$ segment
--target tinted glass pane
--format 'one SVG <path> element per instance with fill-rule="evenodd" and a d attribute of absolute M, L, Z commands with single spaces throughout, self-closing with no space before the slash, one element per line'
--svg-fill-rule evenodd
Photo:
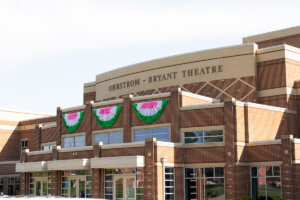
<path fill-rule="evenodd" d="M 266 175 L 269 176 L 273 176 L 273 170 L 272 166 L 267 166 L 266 169 Z"/>
<path fill-rule="evenodd" d="M 252 177 L 256 177 L 257 175 L 257 167 L 251 167 L 251 175 Z"/>
<path fill-rule="evenodd" d="M 43 146 L 42 149 L 43 150 L 47 151 L 50 150 L 49 146 Z"/>
<path fill-rule="evenodd" d="M 169 128 L 165 127 L 166 128 L 158 128 L 152 129 L 152 134 L 163 133 L 169 133 Z"/>
<path fill-rule="evenodd" d="M 223 137 L 205 137 L 204 139 L 204 143 L 221 142 L 223 142 Z"/>
<path fill-rule="evenodd" d="M 222 136 L 223 135 L 223 131 L 221 130 L 211 130 L 209 131 L 204 131 L 204 136 Z"/>
<path fill-rule="evenodd" d="M 185 196 L 187 200 L 196 199 L 197 199 L 196 193 L 197 195 L 196 186 L 196 179 L 186 179 L 185 184 Z"/>
<path fill-rule="evenodd" d="M 111 132 L 110 134 L 109 132 L 109 136 L 110 138 L 115 137 L 122 137 L 123 135 L 123 133 L 121 132 Z"/>
<path fill-rule="evenodd" d="M 174 173 L 174 168 L 165 168 L 165 173 Z"/>
<path fill-rule="evenodd" d="M 215 170 L 215 176 L 218 177 L 224 177 L 224 168 L 222 167 L 216 167 Z"/>
<path fill-rule="evenodd" d="M 135 130 L 134 133 L 136 135 L 147 135 L 151 134 L 151 129 L 142 129 L 140 130 Z"/>
<path fill-rule="evenodd" d="M 205 177 L 214 177 L 214 168 L 205 168 Z"/>
<path fill-rule="evenodd" d="M 188 178 L 192 178 L 196 177 L 195 171 L 194 168 L 186 168 L 185 171 L 185 177 Z"/>
<path fill-rule="evenodd" d="M 100 134 L 96 134 L 95 133 L 94 138 L 95 142 L 97 140 L 105 139 L 108 139 L 108 133 L 102 133 Z"/>
<path fill-rule="evenodd" d="M 275 176 L 280 176 L 280 167 L 278 166 L 273 166 L 274 177 Z"/>
<path fill-rule="evenodd" d="M 279 176 L 278 178 L 268 178 L 266 179 L 267 187 L 267 194 L 269 198 L 273 199 L 280 198 L 281 196 L 281 184 Z"/>
<path fill-rule="evenodd" d="M 85 146 L 85 136 L 76 136 L 75 139 L 75 147 L 78 147 Z"/>
<path fill-rule="evenodd" d="M 168 141 L 169 139 L 169 134 L 156 134 L 158 135 L 153 135 L 153 138 L 155 138 L 159 141 Z"/>
<path fill-rule="evenodd" d="M 262 198 L 265 199 L 266 197 L 266 182 L 265 177 L 263 178 L 257 178 L 257 183 L 258 191 L 257 189 L 258 199 Z"/>
<path fill-rule="evenodd" d="M 198 132 L 194 131 L 195 132 L 185 132 L 184 135 L 186 137 L 198 137 L 202 136 L 202 132 Z"/>
<path fill-rule="evenodd" d="M 212 179 L 206 179 L 204 180 L 205 186 L 205 195 L 206 199 L 223 199 L 225 200 L 224 183 L 224 179 L 222 178 L 214 178 Z"/>
<path fill-rule="evenodd" d="M 137 142 L 141 141 L 145 141 L 146 138 L 150 138 L 153 136 L 149 135 L 144 135 L 146 136 L 135 136 L 135 141 Z"/>
<path fill-rule="evenodd" d="M 117 143 L 122 143 L 123 142 L 123 138 L 111 138 L 109 141 L 110 144 Z"/>
<path fill-rule="evenodd" d="M 258 172 L 258 176 L 261 177 L 267 176 L 266 175 L 266 167 L 262 166 L 261 167 L 257 167 Z"/>
<path fill-rule="evenodd" d="M 195 143 L 203 143 L 203 138 L 202 137 L 200 138 L 185 138 L 185 142 L 186 144 Z"/>
<path fill-rule="evenodd" d="M 73 147 L 74 145 L 74 137 L 66 137 L 68 138 L 64 138 L 64 147 Z"/>
<path fill-rule="evenodd" d="M 172 174 L 166 174 L 165 176 L 165 180 L 174 180 L 174 175 Z"/>

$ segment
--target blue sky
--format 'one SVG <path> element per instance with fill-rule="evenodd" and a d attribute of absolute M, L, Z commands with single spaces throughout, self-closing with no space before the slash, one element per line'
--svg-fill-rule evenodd
<path fill-rule="evenodd" d="M 242 37 L 265 32 L 299 25 L 300 13 L 300 1 L 268 1 L 264 0 L 240 1 L 198 1 L 192 0 L 178 1 L 164 0 L 156 1 L 96 0 L 0 0 L 0 108 L 23 110 L 55 114 L 57 106 L 68 107 L 82 104 L 83 98 L 83 83 L 94 81 L 97 74 L 128 65 L 157 58 L 189 52 L 238 44 L 242 44 Z"/>

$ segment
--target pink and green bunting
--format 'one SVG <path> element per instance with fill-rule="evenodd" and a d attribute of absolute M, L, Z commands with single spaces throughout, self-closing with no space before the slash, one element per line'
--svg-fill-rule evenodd
<path fill-rule="evenodd" d="M 106 128 L 111 127 L 117 120 L 121 110 L 122 106 L 112 106 L 114 107 L 110 107 L 95 109 L 93 110 L 95 117 L 100 126 Z"/>
<path fill-rule="evenodd" d="M 147 123 L 151 123 L 155 121 L 160 117 L 164 110 L 169 100 L 161 100 L 159 101 L 143 102 L 141 103 L 133 104 L 133 107 L 136 113 L 140 120 Z"/>
<path fill-rule="evenodd" d="M 82 112 L 78 112 L 67 114 L 65 114 L 62 116 L 65 127 L 68 132 L 74 132 L 80 125 L 82 121 L 84 115 L 84 111 L 80 111 Z"/>

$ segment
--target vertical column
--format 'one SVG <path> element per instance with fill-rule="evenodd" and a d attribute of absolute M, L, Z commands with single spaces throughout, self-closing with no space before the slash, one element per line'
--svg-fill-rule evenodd
<path fill-rule="evenodd" d="M 52 194 L 50 195 L 57 196 L 61 196 L 61 180 L 62 178 L 61 173 L 63 172 L 59 171 L 52 171 L 52 183 L 51 187 L 52 185 L 51 192 Z"/>
<path fill-rule="evenodd" d="M 131 134 L 131 107 L 132 107 L 131 103 L 131 99 L 132 95 L 129 95 L 124 98 L 123 107 L 123 114 L 124 112 L 123 119 L 123 142 L 126 143 L 130 143 L 132 141 Z"/>
<path fill-rule="evenodd" d="M 62 107 L 57 107 L 57 115 L 56 124 L 57 122 L 56 134 L 59 136 L 56 142 L 56 146 L 57 145 L 61 146 L 61 134 L 62 118 Z"/>
<path fill-rule="evenodd" d="M 144 193 L 145 200 L 154 200 L 156 195 L 155 194 L 155 186 L 156 188 L 155 179 L 155 168 L 154 164 L 155 160 L 155 146 L 156 138 L 147 138 L 145 141 L 145 169 L 144 180 L 145 180 L 144 191 L 145 195 Z"/>
<path fill-rule="evenodd" d="M 87 118 L 88 124 L 87 128 L 86 129 L 86 146 L 88 146 L 92 145 L 92 117 L 93 113 L 92 108 L 92 104 L 95 102 L 91 101 L 87 103 L 85 112 L 85 117 Z"/>
<path fill-rule="evenodd" d="M 8 193 L 7 189 L 8 191 L 7 184 L 7 177 L 4 177 L 3 184 L 3 194 L 6 195 L 7 195 L 7 191 Z"/>
<path fill-rule="evenodd" d="M 61 148 L 61 146 L 54 146 L 52 150 L 52 160 L 59 160 L 59 151 Z"/>
<path fill-rule="evenodd" d="M 225 99 L 224 104 L 224 115 L 225 131 L 224 135 L 225 143 L 225 147 L 226 165 L 224 171 L 225 169 L 225 196 L 226 200 L 234 200 L 235 198 L 235 159 L 236 151 L 235 147 L 236 135 L 236 108 L 234 104 L 235 99 Z"/>
<path fill-rule="evenodd" d="M 95 198 L 104 198 L 104 170 L 102 169 L 92 169 L 92 197 Z M 98 158 L 101 157 L 101 147 L 103 144 L 103 142 L 99 142 L 94 145 L 93 146 L 93 156 L 94 158 Z"/>
<path fill-rule="evenodd" d="M 29 193 L 29 173 L 21 173 L 20 180 L 20 195 L 28 195 Z"/>
<path fill-rule="evenodd" d="M 42 125 L 41 124 L 37 124 L 36 126 L 35 124 L 35 129 L 36 137 L 38 145 L 38 150 L 41 150 L 41 129 Z"/>
<path fill-rule="evenodd" d="M 180 142 L 180 121 L 181 123 L 180 116 L 181 97 L 180 95 L 181 89 L 182 88 L 175 88 L 171 90 L 171 96 L 170 101 L 172 113 L 170 116 L 171 118 L 171 142 L 178 143 Z"/>
<path fill-rule="evenodd" d="M 184 189 L 185 187 L 184 182 L 185 184 L 184 176 L 185 178 L 184 172 L 184 168 L 182 167 L 176 167 L 174 168 L 175 170 L 175 180 L 174 178 L 175 184 L 175 194 L 174 194 L 177 200 L 178 199 L 184 199 Z"/>
<path fill-rule="evenodd" d="M 295 183 L 294 179 L 293 160 L 293 154 L 294 150 L 293 143 L 293 135 L 282 135 L 281 139 L 282 151 L 282 160 L 281 173 L 282 197 L 286 199 L 286 200 L 290 200 L 295 199 L 294 192 Z"/>

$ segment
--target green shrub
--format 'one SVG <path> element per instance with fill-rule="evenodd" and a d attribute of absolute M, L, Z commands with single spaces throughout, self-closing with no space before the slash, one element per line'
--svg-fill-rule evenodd
<path fill-rule="evenodd" d="M 253 200 L 253 198 L 246 196 L 242 196 L 244 197 L 238 197 L 237 200 Z"/>

